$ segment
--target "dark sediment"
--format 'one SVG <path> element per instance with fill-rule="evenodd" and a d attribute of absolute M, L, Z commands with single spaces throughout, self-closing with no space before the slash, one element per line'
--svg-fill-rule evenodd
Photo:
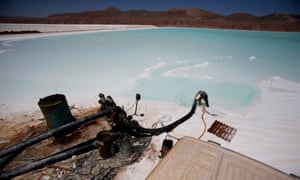
<path fill-rule="evenodd" d="M 112 179 L 118 172 L 119 168 L 124 167 L 137 161 L 141 156 L 150 143 L 152 137 L 136 138 L 127 135 L 117 141 L 116 144 L 120 150 L 113 156 L 105 159 L 100 154 L 98 148 L 90 151 L 56 163 L 47 165 L 41 169 L 37 169 L 14 178 L 15 179 L 62 179 Z M 59 141 L 53 138 L 46 139 L 27 148 L 20 154 L 16 157 L 0 171 L 0 174 L 11 170 L 18 167 L 22 167 L 43 158 L 79 144 L 95 137 L 98 132 L 104 130 L 108 130 L 110 127 L 103 118 L 99 118 L 93 123 L 82 127 L 73 133 L 63 138 Z M 31 120 L 17 123 L 8 122 L 4 119 L 0 130 L 8 129 L 7 133 L 0 133 L 0 137 L 8 140 L 5 142 L 1 142 L 0 150 L 13 145 L 25 138 L 30 138 L 48 131 L 48 128 L 45 121 L 33 118 Z M 81 109 L 79 114 L 75 115 L 76 118 L 81 118 L 94 113 L 98 111 L 98 108 L 90 108 L 88 109 Z M 7 129 L 11 126 L 16 127 L 16 131 L 13 128 Z"/>
<path fill-rule="evenodd" d="M 0 32 L 0 35 L 15 34 L 29 34 L 36 33 L 40 33 L 42 32 L 38 31 L 34 30 L 36 31 L 4 31 Z"/>

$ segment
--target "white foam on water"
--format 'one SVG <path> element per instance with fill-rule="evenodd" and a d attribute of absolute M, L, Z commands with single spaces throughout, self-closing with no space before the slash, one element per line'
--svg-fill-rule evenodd
<path fill-rule="evenodd" d="M 151 78 L 151 74 L 158 69 L 163 67 L 167 65 L 166 64 L 165 62 L 161 62 L 153 66 L 145 68 L 143 72 L 135 77 L 131 77 L 127 79 L 131 81 L 136 81 L 142 79 L 146 79 Z"/>
<path fill-rule="evenodd" d="M 204 62 L 200 64 L 196 64 L 195 67 L 204 68 L 211 66 L 210 65 L 210 63 L 206 61 L 207 62 Z"/>
<path fill-rule="evenodd" d="M 275 76 L 274 76 L 268 79 L 275 80 L 280 80 L 281 78 L 281 77 L 277 75 Z"/>
<path fill-rule="evenodd" d="M 176 63 L 179 64 L 186 64 L 188 62 L 185 60 L 177 60 Z"/>
<path fill-rule="evenodd" d="M 6 50 L 4 50 L 0 49 L 0 54 L 2 54 L 6 52 Z"/>
<path fill-rule="evenodd" d="M 251 61 L 255 61 L 256 60 L 256 56 L 250 56 L 248 59 Z"/>
<path fill-rule="evenodd" d="M 210 80 L 214 78 L 213 77 L 209 75 L 203 75 L 203 77 L 202 75 L 200 79 Z"/>
<path fill-rule="evenodd" d="M 182 66 L 172 69 L 166 71 L 162 73 L 164 76 L 171 77 L 188 77 L 200 79 L 211 79 L 211 77 L 207 75 L 204 75 L 199 78 L 199 75 L 193 72 L 199 68 L 207 68 L 211 65 L 210 64 L 209 62 L 203 62 L 198 64 L 186 66 Z"/>
<path fill-rule="evenodd" d="M 5 47 L 13 47 L 13 43 L 17 41 L 20 41 L 22 39 L 17 39 L 13 40 L 6 40 L 2 41 L 1 45 Z"/>

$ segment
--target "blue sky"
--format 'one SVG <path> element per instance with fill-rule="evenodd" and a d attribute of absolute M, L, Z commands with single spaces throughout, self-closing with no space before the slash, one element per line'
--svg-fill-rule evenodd
<path fill-rule="evenodd" d="M 116 7 L 122 10 L 136 9 L 159 10 L 167 10 L 171 8 L 194 8 L 205 9 L 220 14 L 227 15 L 238 12 L 248 13 L 260 16 L 276 12 L 283 13 L 287 13 L 300 14 L 300 0 L 0 0 L 0 15 L 19 16 L 26 16 L 43 17 L 51 14 L 65 12 L 78 12 L 88 10 L 97 10 L 104 9 L 110 6 Z"/>

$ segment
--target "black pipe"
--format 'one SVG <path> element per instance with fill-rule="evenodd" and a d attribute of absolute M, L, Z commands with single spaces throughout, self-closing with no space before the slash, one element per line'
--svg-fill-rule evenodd
<path fill-rule="evenodd" d="M 118 127 L 118 130 L 125 131 L 130 134 L 134 136 L 148 136 L 159 135 L 165 132 L 170 132 L 179 125 L 191 118 L 195 112 L 197 105 L 197 100 L 194 100 L 193 104 L 191 109 L 186 115 L 172 123 L 164 127 L 153 129 L 151 129 L 145 128 L 139 125 L 137 121 L 123 122 L 121 120 L 121 127 Z"/>
<path fill-rule="evenodd" d="M 23 174 L 32 170 L 44 167 L 44 166 L 55 163 L 68 158 L 76 154 L 81 154 L 85 152 L 89 151 L 95 148 L 95 144 L 96 138 L 85 142 L 55 154 L 39 160 L 33 162 L 24 166 L 3 172 L 0 175 L 0 179 L 12 178 L 21 174 Z M 179 125 L 191 118 L 195 112 L 197 105 L 197 100 L 194 100 L 191 110 L 184 116 L 176 121 L 164 127 L 153 129 L 148 129 L 143 127 L 139 125 L 137 121 L 124 121 L 120 118 L 117 124 L 118 128 L 112 130 L 119 130 L 135 136 L 149 136 L 158 135 L 165 132 L 170 132 Z M 114 108 L 112 109 L 103 111 L 84 118 L 78 121 L 72 122 L 68 124 L 64 125 L 59 128 L 51 130 L 46 133 L 30 139 L 29 140 L 25 140 L 20 143 L 0 152 L 1 157 L 2 156 L 22 150 L 28 146 L 61 132 L 67 130 L 71 128 L 77 128 L 81 125 L 93 119 L 107 115 L 113 112 L 117 111 L 123 113 L 122 109 L 118 108 Z"/>
<path fill-rule="evenodd" d="M 0 170 L 1 170 L 12 160 L 23 151 L 21 150 L 17 151 L 13 152 L 15 153 L 11 153 L 5 156 L 0 158 Z"/>
<path fill-rule="evenodd" d="M 10 179 L 17 176 L 28 172 L 33 170 L 42 168 L 46 166 L 69 158 L 75 155 L 83 154 L 83 153 L 87 152 L 96 148 L 95 143 L 97 141 L 96 138 L 95 138 L 85 142 L 72 147 L 47 157 L 30 163 L 21 167 L 20 167 L 3 172 L 0 175 L 0 179 Z"/>
<path fill-rule="evenodd" d="M 67 131 L 73 130 L 73 131 L 80 127 L 81 125 L 90 121 L 97 118 L 102 117 L 111 113 L 119 109 L 120 108 L 113 108 L 111 109 L 105 110 L 86 117 L 82 119 L 77 121 L 71 122 L 60 127 L 55 129 L 53 129 L 45 133 L 34 137 L 29 139 L 26 139 L 17 144 L 10 147 L 1 151 L 0 152 L 0 158 L 7 155 L 21 150 L 21 151 L 27 147 L 52 136 L 58 135 Z"/>

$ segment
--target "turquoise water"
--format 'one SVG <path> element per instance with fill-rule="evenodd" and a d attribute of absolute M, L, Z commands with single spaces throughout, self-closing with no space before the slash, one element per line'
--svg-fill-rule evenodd
<path fill-rule="evenodd" d="M 3 104 L 20 102 L 24 99 L 37 99 L 53 93 L 63 93 L 71 97 L 82 97 L 97 96 L 98 91 L 108 94 L 130 96 L 134 97 L 135 93 L 141 93 L 144 98 L 156 100 L 161 100 L 184 105 L 190 105 L 194 94 L 200 89 L 208 91 L 211 105 L 228 106 L 249 106 L 259 95 L 258 85 L 261 80 L 276 76 L 300 83 L 300 33 L 263 32 L 249 31 L 200 29 L 193 28 L 160 28 L 144 30 L 118 31 L 55 36 L 13 41 L 1 41 L 0 52 L 0 93 L 0 103 Z"/>

